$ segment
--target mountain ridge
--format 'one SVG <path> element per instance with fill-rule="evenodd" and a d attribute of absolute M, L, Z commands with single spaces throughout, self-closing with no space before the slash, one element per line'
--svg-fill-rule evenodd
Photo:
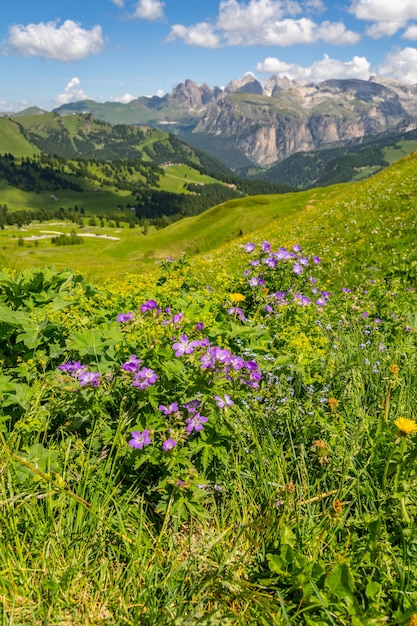
<path fill-rule="evenodd" d="M 223 88 L 218 87 L 210 88 L 205 82 L 201 85 L 189 79 L 176 85 L 171 92 L 162 96 L 140 97 L 126 104 L 116 103 L 98 103 L 86 100 L 61 106 L 53 110 L 60 115 L 88 112 L 98 118 L 111 123 L 143 124 L 167 130 L 193 146 L 213 154 L 211 146 L 218 140 L 223 142 L 224 163 L 233 169 L 240 167 L 238 161 L 247 159 L 247 163 L 266 169 L 296 153 L 312 151 L 323 148 L 362 142 L 366 137 L 376 136 L 389 130 L 398 133 L 417 129 L 417 85 L 409 85 L 375 76 L 366 81 L 358 79 L 330 79 L 316 84 L 273 76 L 262 84 L 252 73 L 247 73 L 241 79 L 233 80 Z"/>

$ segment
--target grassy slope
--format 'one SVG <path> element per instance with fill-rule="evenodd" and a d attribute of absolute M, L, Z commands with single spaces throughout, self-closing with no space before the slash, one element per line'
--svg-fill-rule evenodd
<path fill-rule="evenodd" d="M 414 231 L 417 215 L 413 199 L 417 193 L 417 181 L 415 174 L 417 155 L 413 154 L 368 180 L 357 183 L 343 184 L 299 193 L 276 196 L 260 196 L 230 201 L 195 217 L 186 218 L 162 230 L 142 235 L 138 229 L 123 229 L 116 235 L 121 237 L 120 242 L 104 242 L 100 240 L 88 240 L 82 248 L 58 249 L 43 241 L 35 248 L 17 248 L 16 240 L 17 231 L 7 230 L 0 233 L 0 242 L 5 258 L 13 257 L 22 267 L 54 263 L 59 268 L 68 266 L 91 273 L 95 278 L 132 272 L 151 271 L 155 261 L 171 256 L 177 257 L 185 252 L 191 255 L 213 253 L 211 257 L 228 258 L 231 265 L 241 243 L 251 238 L 272 238 L 280 245 L 290 245 L 296 242 L 308 244 L 322 255 L 324 262 L 331 262 L 336 254 L 345 261 L 337 267 L 342 281 L 359 268 L 378 266 L 388 254 L 394 264 L 401 264 L 402 248 L 406 246 L 414 247 Z M 109 228 L 95 231 L 115 234 Z"/>
<path fill-rule="evenodd" d="M 13 121 L 8 118 L 0 118 L 0 126 L 1 146 L 0 150 L 1 154 L 12 153 L 17 157 L 29 157 L 40 152 L 38 148 L 25 139 L 21 133 L 19 126 Z"/>

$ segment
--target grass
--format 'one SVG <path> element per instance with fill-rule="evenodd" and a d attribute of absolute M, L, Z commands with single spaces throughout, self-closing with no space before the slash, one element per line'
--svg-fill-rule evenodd
<path fill-rule="evenodd" d="M 90 241 L 66 251 L 43 243 L 21 249 L 15 238 L 4 254 L 18 264 L 66 264 L 101 278 L 93 285 L 67 271 L 31 268 L 20 273 L 8 267 L 0 277 L 1 391 L 0 434 L 0 591 L 3 623 L 19 625 L 219 625 L 290 626 L 414 624 L 417 618 L 416 554 L 417 484 L 416 342 L 417 310 L 414 239 L 415 219 L 415 155 L 369 181 L 277 197 L 265 196 L 234 201 L 145 236 L 132 229 L 120 229 L 121 242 Z M 267 241 L 275 251 L 301 242 L 300 261 L 309 256 L 309 267 L 299 276 L 292 271 L 294 259 L 270 268 Z M 121 366 L 135 355 L 159 377 L 144 390 L 131 384 L 132 374 Z M 202 431 L 185 434 L 186 403 L 197 397 L 208 420 Z M 76 360 L 101 376 L 99 386 L 80 386 L 81 379 L 56 367 Z M 133 431 L 149 430 L 152 443 L 137 450 L 128 446 Z M 216 370 L 200 368 L 207 344 L 219 350 Z M 176 357 L 171 344 L 184 336 L 198 343 Z M 223 369 L 228 354 L 241 355 L 245 367 Z M 33 225 L 28 235 L 44 229 L 67 230 L 70 224 Z M 169 252 L 179 257 L 186 250 L 200 253 L 187 259 L 158 262 Z M 165 453 L 159 444 L 169 435 L 177 438 L 177 446 Z M 262 371 L 260 383 L 251 387 L 245 374 Z M 178 402 L 179 410 L 164 415 L 159 406 Z M 235 404 L 221 408 L 216 399 L 227 394 Z M 297 294 L 309 294 L 311 304 L 300 307 Z M 117 314 L 130 311 L 133 321 L 117 322 Z M 0 232 L 1 244 L 8 246 L 12 230 Z M 252 240 L 256 249 L 250 254 L 242 246 Z M 311 259 L 315 253 L 323 259 L 317 266 Z M 325 293 L 325 305 L 313 303 Z M 279 304 L 282 290 L 289 304 Z"/>

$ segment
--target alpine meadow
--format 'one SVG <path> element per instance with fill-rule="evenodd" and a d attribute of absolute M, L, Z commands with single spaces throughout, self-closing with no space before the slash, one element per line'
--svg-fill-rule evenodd
<path fill-rule="evenodd" d="M 1 341 L 0 400 L 0 611 L 3 625 L 238 626 L 417 625 L 417 248 L 417 155 L 414 135 L 397 134 L 346 154 L 319 152 L 323 186 L 313 185 L 311 171 L 299 166 L 293 179 L 243 178 L 206 153 L 157 128 L 111 124 L 87 114 L 29 113 L 0 119 L 0 327 Z M 331 184 L 335 162 L 345 165 L 337 184 Z"/>

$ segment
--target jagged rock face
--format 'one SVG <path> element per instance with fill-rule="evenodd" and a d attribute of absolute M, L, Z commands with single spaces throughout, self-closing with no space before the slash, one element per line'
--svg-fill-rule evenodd
<path fill-rule="evenodd" d="M 249 72 L 243 78 L 230 82 L 225 89 L 217 88 L 211 89 L 207 84 L 199 85 L 189 79 L 177 85 L 172 92 L 162 98 L 140 99 L 124 106 L 131 109 L 141 106 L 141 123 L 146 124 L 146 114 L 152 123 L 166 124 L 168 118 L 171 130 L 180 132 L 185 124 L 188 133 L 199 133 L 200 148 L 205 134 L 212 139 L 216 137 L 226 137 L 233 150 L 239 151 L 255 164 L 265 168 L 297 152 L 313 150 L 334 144 L 340 145 L 392 129 L 399 132 L 417 128 L 417 85 L 407 85 L 391 80 L 374 77 L 367 81 L 354 79 L 344 80 L 329 80 L 316 84 L 274 76 L 262 84 Z"/>

